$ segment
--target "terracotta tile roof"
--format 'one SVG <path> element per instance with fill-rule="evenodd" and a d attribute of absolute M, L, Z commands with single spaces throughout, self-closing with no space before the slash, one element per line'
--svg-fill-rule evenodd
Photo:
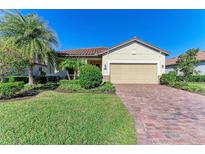
<path fill-rule="evenodd" d="M 68 50 L 60 51 L 56 52 L 60 55 L 65 56 L 98 56 L 105 51 L 109 49 L 110 48 L 104 47 L 98 47 L 96 48 L 86 48 L 76 49 Z"/>
<path fill-rule="evenodd" d="M 119 44 L 110 48 L 105 47 L 89 48 L 75 49 L 71 50 L 57 51 L 57 53 L 61 56 L 97 56 L 108 53 L 109 52 L 112 50 L 120 47 L 133 42 L 136 42 L 143 45 L 153 49 L 157 51 L 166 55 L 169 55 L 169 51 L 168 53 L 167 51 L 160 48 L 152 45 L 146 42 L 145 42 L 138 38 L 135 37 L 129 40 Z"/>
<path fill-rule="evenodd" d="M 198 52 L 196 57 L 198 61 L 205 61 L 205 51 L 200 51 Z M 174 58 L 167 59 L 166 62 L 166 66 L 175 65 L 178 57 L 174 57 Z"/>
<path fill-rule="evenodd" d="M 172 57 L 174 58 L 167 59 L 165 63 L 166 63 L 166 66 L 173 65 L 175 65 L 177 60 L 177 57 Z"/>

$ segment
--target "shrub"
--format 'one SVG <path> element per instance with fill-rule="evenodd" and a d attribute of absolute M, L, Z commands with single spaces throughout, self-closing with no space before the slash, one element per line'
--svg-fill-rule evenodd
<path fill-rule="evenodd" d="M 183 76 L 177 76 L 176 79 L 176 81 L 185 81 L 185 77 Z"/>
<path fill-rule="evenodd" d="M 79 91 L 80 92 L 84 90 L 80 85 L 79 80 L 60 80 L 59 82 L 60 86 L 58 87 L 62 90 L 73 91 Z"/>
<path fill-rule="evenodd" d="M 21 81 L 25 83 L 28 83 L 28 77 L 24 76 L 8 76 L 8 82 L 17 82 Z"/>
<path fill-rule="evenodd" d="M 48 89 L 52 90 L 57 88 L 59 85 L 58 83 L 48 82 L 46 82 L 48 83 L 44 85 L 44 89 Z"/>
<path fill-rule="evenodd" d="M 24 82 L 9 82 L 7 83 L 0 83 L 0 95 L 3 96 L 7 96 L 5 97 L 11 96 L 15 94 L 19 91 L 24 88 Z"/>
<path fill-rule="evenodd" d="M 189 82 L 205 82 L 205 75 L 192 75 L 194 76 L 190 76 L 188 79 Z"/>
<path fill-rule="evenodd" d="M 98 87 L 90 89 L 86 89 L 82 87 L 81 86 L 78 80 L 61 80 L 59 81 L 60 85 L 58 88 L 61 90 L 64 90 L 70 92 L 92 92 L 96 93 L 95 92 L 99 93 L 103 92 L 101 93 L 115 93 L 116 90 L 113 84 L 109 82 L 106 82 Z"/>
<path fill-rule="evenodd" d="M 49 82 L 45 84 L 39 84 L 29 85 L 27 84 L 25 85 L 23 90 L 25 91 L 34 90 L 52 90 L 57 88 L 58 86 L 58 84 L 57 83 L 53 83 Z"/>
<path fill-rule="evenodd" d="M 105 82 L 104 84 L 96 88 L 92 89 L 91 90 L 91 91 L 100 92 L 105 92 L 110 93 L 110 92 L 114 93 L 116 90 L 113 84 L 109 82 Z"/>
<path fill-rule="evenodd" d="M 54 75 L 51 75 L 47 76 L 47 81 L 50 82 L 58 82 L 59 80 L 59 76 Z"/>
<path fill-rule="evenodd" d="M 8 77 L 4 78 L 3 78 L 2 82 L 5 83 L 5 82 L 9 82 L 9 81 Z M 0 83 L 1 83 L 1 82 L 0 81 Z"/>
<path fill-rule="evenodd" d="M 102 82 L 102 75 L 101 70 L 97 67 L 93 65 L 85 65 L 80 68 L 80 74 L 79 78 L 80 80 L 80 84 L 83 88 L 88 89 L 94 88 L 100 86 L 100 85 Z"/>
<path fill-rule="evenodd" d="M 47 82 L 47 78 L 44 76 L 35 76 L 34 79 L 37 84 L 46 84 Z"/>
<path fill-rule="evenodd" d="M 174 71 L 172 71 L 167 74 L 162 74 L 161 78 L 160 79 L 160 83 L 163 84 L 171 86 L 175 86 L 174 85 L 176 82 L 176 72 Z"/>
<path fill-rule="evenodd" d="M 26 91 L 33 90 L 41 89 L 43 85 L 44 84 L 35 84 L 31 85 L 27 84 L 24 86 L 24 90 Z"/>
<path fill-rule="evenodd" d="M 61 80 L 59 81 L 60 85 L 65 84 L 79 84 L 79 80 Z"/>
<path fill-rule="evenodd" d="M 69 92 L 86 92 L 86 89 L 82 88 L 80 84 L 60 84 L 59 89 L 68 91 Z"/>
<path fill-rule="evenodd" d="M 205 75 L 193 75 L 191 76 L 186 77 L 184 76 L 177 76 L 177 81 L 181 81 L 194 82 L 205 82 Z"/>
<path fill-rule="evenodd" d="M 175 82 L 176 83 L 172 86 L 178 89 L 181 89 L 186 90 L 186 87 L 189 85 L 185 82 L 177 82 L 179 81 Z"/>

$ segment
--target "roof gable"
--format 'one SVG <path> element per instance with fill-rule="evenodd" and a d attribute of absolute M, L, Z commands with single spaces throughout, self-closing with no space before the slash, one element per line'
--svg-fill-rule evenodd
<path fill-rule="evenodd" d="M 119 48 L 130 44 L 135 42 L 147 47 L 152 49 L 158 52 L 162 53 L 166 55 L 169 55 L 169 52 L 166 51 L 157 47 L 147 43 L 143 41 L 138 38 L 134 37 L 134 38 L 127 41 L 119 44 L 110 48 L 103 53 L 101 54 L 106 54 L 111 52 L 114 51 L 114 50 Z"/>

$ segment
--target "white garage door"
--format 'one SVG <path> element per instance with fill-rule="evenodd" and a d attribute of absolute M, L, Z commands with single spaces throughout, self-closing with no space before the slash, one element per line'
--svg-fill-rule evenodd
<path fill-rule="evenodd" d="M 157 64 L 111 64 L 110 69 L 110 74 L 111 82 L 117 84 L 156 84 L 158 83 L 157 70 Z"/>

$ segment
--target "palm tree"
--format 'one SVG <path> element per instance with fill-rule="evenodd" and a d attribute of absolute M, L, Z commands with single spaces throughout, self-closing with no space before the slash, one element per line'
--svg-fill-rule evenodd
<path fill-rule="evenodd" d="M 37 59 L 41 59 L 42 61 L 46 61 L 54 58 L 54 52 L 53 48 L 58 44 L 57 38 L 54 32 L 49 27 L 45 21 L 41 19 L 38 15 L 34 14 L 24 15 L 22 14 L 18 11 L 13 12 L 11 11 L 7 11 L 3 10 L 4 15 L 0 19 L 0 37 L 4 44 L 5 49 L 8 48 L 12 48 L 10 49 L 15 50 L 16 54 L 20 55 L 22 56 L 22 60 L 26 61 L 26 63 L 28 67 L 29 80 L 29 84 L 34 84 L 33 69 L 34 65 Z"/>
<path fill-rule="evenodd" d="M 68 80 L 71 80 L 70 75 L 70 74 L 69 70 L 72 69 L 74 70 L 74 80 L 75 80 L 78 73 L 79 67 L 83 65 L 84 64 L 81 59 L 75 58 L 66 58 L 66 59 L 61 62 L 60 62 L 59 66 L 61 69 L 65 69 L 67 72 Z"/>

